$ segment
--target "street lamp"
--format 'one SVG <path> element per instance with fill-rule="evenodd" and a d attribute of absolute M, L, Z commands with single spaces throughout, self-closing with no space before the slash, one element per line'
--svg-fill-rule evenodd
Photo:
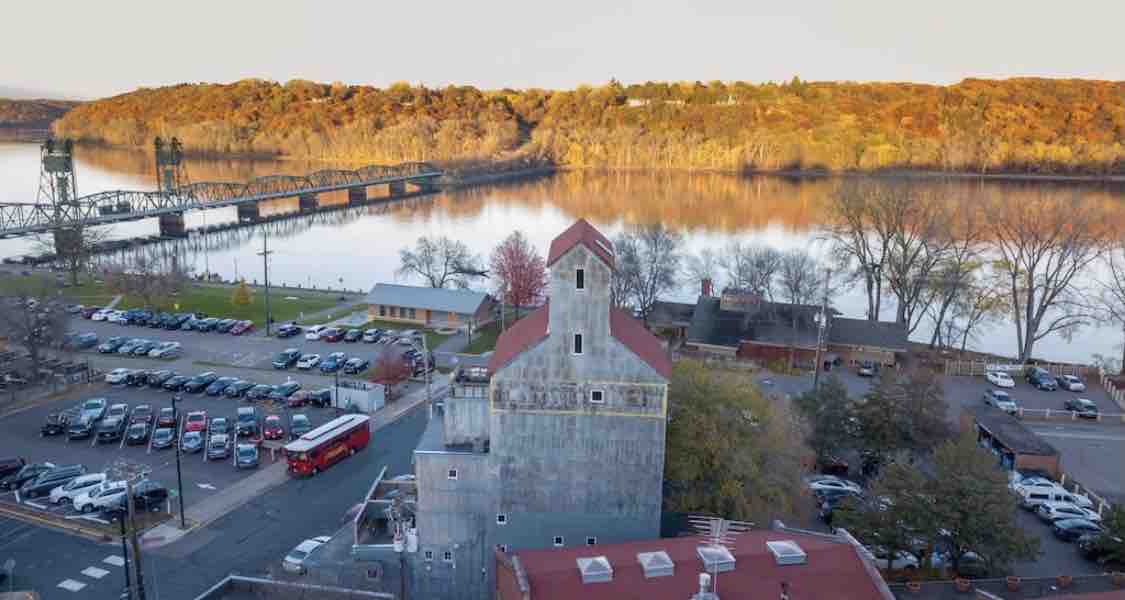
<path fill-rule="evenodd" d="M 184 510 L 184 500 L 182 480 L 181 461 L 181 445 L 179 421 L 176 403 L 182 399 L 181 395 L 177 393 L 172 398 L 173 416 L 176 422 L 177 431 L 175 436 L 176 454 L 176 463 L 178 486 L 178 492 L 180 508 L 181 529 L 186 530 L 186 518 Z"/>

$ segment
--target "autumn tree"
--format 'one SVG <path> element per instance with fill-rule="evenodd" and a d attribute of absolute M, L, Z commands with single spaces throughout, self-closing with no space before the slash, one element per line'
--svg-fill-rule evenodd
<path fill-rule="evenodd" d="M 711 369 L 701 363 L 689 360 L 675 363 L 668 397 L 676 399 L 670 408 L 666 443 L 665 478 L 665 507 L 672 511 L 714 514 L 727 518 L 765 523 L 794 515 L 801 501 L 801 459 L 807 451 L 800 443 L 802 436 L 782 404 L 772 402 L 763 396 L 745 374 Z"/>
<path fill-rule="evenodd" d="M 622 244 L 615 244 L 615 278 L 622 278 L 634 303 L 642 318 L 646 321 L 655 303 L 662 297 L 676 288 L 681 261 L 682 235 L 659 224 L 635 227 L 622 235 Z"/>
<path fill-rule="evenodd" d="M 387 401 L 393 401 L 397 396 L 399 386 L 410 378 L 413 373 L 411 366 L 398 354 L 391 352 L 381 352 L 377 358 L 372 368 L 372 374 L 370 381 L 384 386 Z"/>
<path fill-rule="evenodd" d="M 430 237 L 419 237 L 414 248 L 404 248 L 399 251 L 400 265 L 396 273 L 401 277 L 413 276 L 421 278 L 431 288 L 467 288 L 471 280 L 484 276 L 486 272 L 479 265 L 480 261 L 463 242 L 445 237 Z"/>
<path fill-rule="evenodd" d="M 547 284 L 545 262 L 543 258 L 527 239 L 522 232 L 517 230 L 511 234 L 493 250 L 490 260 L 490 275 L 493 279 L 497 295 L 505 305 L 513 306 L 516 310 L 516 317 L 518 320 L 520 308 L 538 304 L 543 298 Z"/>
<path fill-rule="evenodd" d="M 250 305 L 252 301 L 252 294 L 250 289 L 245 280 L 246 279 L 242 279 L 233 291 L 231 301 L 233 305 L 242 307 Z"/>

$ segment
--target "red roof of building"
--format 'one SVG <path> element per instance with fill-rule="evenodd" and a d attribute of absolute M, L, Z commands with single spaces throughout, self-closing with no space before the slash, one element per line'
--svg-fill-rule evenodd
<path fill-rule="evenodd" d="M 610 308 L 610 334 L 665 378 L 671 378 L 672 364 L 660 341 L 639 322 L 621 309 Z M 495 349 L 489 360 L 488 369 L 494 373 L 530 347 L 547 336 L 549 316 L 549 307 L 545 304 L 518 321 L 501 334 L 496 343 Z"/>
<path fill-rule="evenodd" d="M 697 537 L 681 537 L 618 544 L 516 552 L 527 579 L 532 600 L 688 600 L 699 590 L 699 574 L 705 570 L 695 550 L 704 541 Z M 874 568 L 864 562 L 851 544 L 824 536 L 770 530 L 746 532 L 733 539 L 734 569 L 717 575 L 717 593 L 722 600 L 757 600 L 780 597 L 781 583 L 788 583 L 790 599 L 798 600 L 830 599 L 835 600 L 874 600 L 893 598 Z M 612 581 L 584 584 L 575 559 L 605 556 L 613 568 Z M 636 554 L 664 550 L 675 565 L 673 575 L 646 579 Z M 808 556 L 805 564 L 779 566 L 766 545 L 766 541 L 794 540 Z M 501 589 L 513 588 L 511 567 L 498 565 L 498 583 Z"/>
<path fill-rule="evenodd" d="M 596 255 L 612 269 L 614 265 L 611 241 L 584 219 L 579 219 L 551 242 L 546 266 L 549 267 L 568 251 L 579 243 L 583 244 Z"/>

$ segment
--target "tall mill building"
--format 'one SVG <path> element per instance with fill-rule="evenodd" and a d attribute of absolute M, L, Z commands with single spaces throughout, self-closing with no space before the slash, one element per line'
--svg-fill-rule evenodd
<path fill-rule="evenodd" d="M 455 375 L 442 415 L 431 422 L 415 452 L 417 552 L 408 553 L 414 597 L 471 599 L 492 598 L 495 588 L 495 553 L 557 547 L 575 547 L 659 537 L 670 361 L 661 343 L 626 312 L 611 306 L 610 291 L 615 258 L 610 240 L 581 219 L 552 241 L 548 256 L 549 302 L 504 331 L 486 367 L 463 368 Z"/>

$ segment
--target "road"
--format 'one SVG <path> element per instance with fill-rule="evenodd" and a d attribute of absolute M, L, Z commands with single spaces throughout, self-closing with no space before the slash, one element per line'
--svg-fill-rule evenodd
<path fill-rule="evenodd" d="M 306 538 L 334 533 L 342 526 L 345 513 L 362 500 L 381 467 L 388 466 L 388 475 L 410 472 L 412 453 L 425 426 L 428 411 L 421 407 L 375 434 L 370 447 L 315 477 L 303 480 L 291 480 L 174 543 L 142 554 L 149 600 L 191 599 L 230 573 L 266 574 L 289 550 Z M 122 569 L 102 562 L 107 556 L 120 555 L 120 545 L 98 543 L 15 522 L 0 520 L 0 558 L 13 557 L 17 561 L 15 586 L 36 589 L 47 600 L 71 598 L 98 600 L 116 598 L 123 580 Z M 80 572 L 90 565 L 109 571 L 99 580 Z M 73 593 L 57 586 L 68 579 L 85 585 Z"/>

